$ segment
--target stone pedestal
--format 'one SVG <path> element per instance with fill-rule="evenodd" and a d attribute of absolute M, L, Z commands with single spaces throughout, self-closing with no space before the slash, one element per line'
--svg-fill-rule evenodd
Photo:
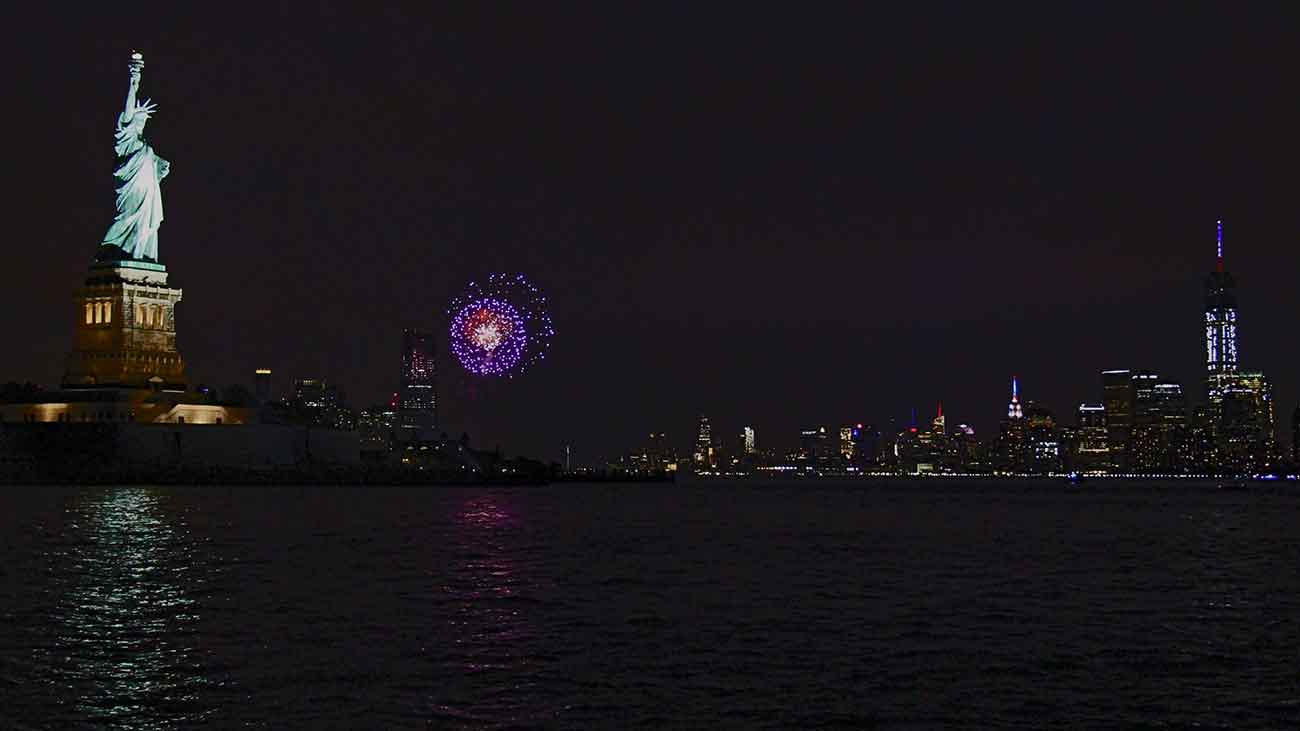
<path fill-rule="evenodd" d="M 184 362 L 176 347 L 175 305 L 182 299 L 182 290 L 168 285 L 166 267 L 156 263 L 129 260 L 95 262 L 90 268 L 87 278 L 75 297 L 75 345 L 68 357 L 63 383 L 63 388 L 116 387 L 176 391 L 185 391 Z"/>

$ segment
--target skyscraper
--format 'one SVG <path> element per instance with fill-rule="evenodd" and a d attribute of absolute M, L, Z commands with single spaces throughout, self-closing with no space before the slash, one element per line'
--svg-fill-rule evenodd
<path fill-rule="evenodd" d="M 996 471 L 1004 473 L 1024 473 L 1027 469 L 1027 427 L 1022 406 L 1019 399 L 1018 386 L 1018 378 L 1012 377 L 1012 393 L 1006 417 L 1002 422 L 1000 430 L 993 447 L 991 455 L 992 466 Z"/>
<path fill-rule="evenodd" d="M 1271 384 L 1263 373 L 1256 371 L 1240 371 L 1224 381 L 1218 408 L 1217 443 L 1220 466 L 1223 470 L 1236 474 L 1269 470 L 1276 457 L 1275 416 Z"/>
<path fill-rule="evenodd" d="M 955 465 L 963 472 L 979 471 L 982 467 L 979 445 L 974 428 L 966 424 L 958 424 L 952 439 L 953 450 L 955 457 Z"/>
<path fill-rule="evenodd" d="M 742 433 L 743 449 L 743 454 L 748 455 L 753 455 L 756 451 L 756 434 L 754 429 L 749 426 L 745 426 Z"/>
<path fill-rule="evenodd" d="M 1110 468 L 1110 457 L 1107 426 L 1107 413 L 1104 405 L 1080 404 L 1077 411 L 1076 427 L 1073 442 L 1070 449 L 1070 468 L 1082 472 L 1102 472 Z"/>
<path fill-rule="evenodd" d="M 1238 369 L 1237 317 L 1237 302 L 1235 294 L 1235 281 L 1225 268 L 1224 257 L 1222 220 L 1217 225 L 1216 267 L 1205 280 L 1205 344 L 1207 375 L 1207 397 L 1212 404 L 1219 404 L 1225 388 Z"/>
<path fill-rule="evenodd" d="M 1162 380 L 1152 373 L 1142 372 L 1134 375 L 1134 411 L 1130 442 L 1130 468 L 1138 472 L 1153 473 L 1172 473 L 1188 471 L 1194 460 L 1192 445 L 1189 440 L 1188 415 L 1181 384 Z"/>
<path fill-rule="evenodd" d="M 854 425 L 854 460 L 859 466 L 868 467 L 878 466 L 881 456 L 881 435 L 880 430 L 873 426 L 859 423 Z"/>
<path fill-rule="evenodd" d="M 1061 441 L 1054 414 L 1047 408 L 1028 401 L 1024 407 L 1025 418 L 1021 420 L 1025 424 L 1024 428 L 1027 471 L 1039 474 L 1047 474 L 1059 472 L 1062 466 L 1062 456 Z"/>
<path fill-rule="evenodd" d="M 1103 399 L 1106 414 L 1109 452 L 1112 465 L 1122 472 L 1128 467 L 1129 459 L 1128 454 L 1135 395 L 1131 370 L 1126 369 L 1102 371 Z"/>
<path fill-rule="evenodd" d="M 698 420 L 697 439 L 694 454 L 694 461 L 697 468 L 709 469 L 715 465 L 714 447 L 712 442 L 710 421 L 707 416 L 701 415 Z"/>
<path fill-rule="evenodd" d="M 843 425 L 839 431 L 839 452 L 841 457 L 844 461 L 849 462 L 853 460 L 855 447 L 854 436 L 854 427 L 851 425 Z"/>
<path fill-rule="evenodd" d="M 264 368 L 259 368 L 255 370 L 254 386 L 256 400 L 260 404 L 265 404 L 270 402 L 273 396 L 272 381 L 272 370 Z"/>
<path fill-rule="evenodd" d="M 437 424 L 436 413 L 435 365 L 433 340 L 429 332 L 413 329 L 403 329 L 403 342 L 401 384 L 399 399 L 398 420 L 405 440 L 432 439 Z"/>
<path fill-rule="evenodd" d="M 295 379 L 292 398 L 289 403 L 292 417 L 297 423 L 333 429 L 349 430 L 355 427 L 355 417 L 347 406 L 343 389 L 320 378 Z"/>
<path fill-rule="evenodd" d="M 1222 222 L 1218 221 L 1217 230 L 1216 266 L 1205 282 L 1205 307 L 1206 397 L 1216 460 L 1218 470 L 1237 474 L 1270 469 L 1277 456 L 1274 408 L 1271 385 L 1264 373 L 1240 369 L 1237 323 L 1238 319 L 1235 281 L 1225 268 Z"/>

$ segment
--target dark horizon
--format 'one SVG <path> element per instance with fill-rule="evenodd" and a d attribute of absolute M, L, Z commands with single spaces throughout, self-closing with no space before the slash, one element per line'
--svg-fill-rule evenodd
<path fill-rule="evenodd" d="M 1290 181 L 1300 164 L 1300 102 L 1293 93 L 1300 29 L 1287 9 L 1139 8 L 1108 14 L 1092 7 L 1002 11 L 953 5 L 931 16 L 895 10 L 798 14 L 631 8 L 395 10 L 326 5 L 311 14 L 266 5 L 253 22 L 234 13 L 133 6 L 139 25 L 119 26 L 111 8 L 32 16 L 11 48 L 11 91 L 25 113 L 5 116 L 20 217 L 9 255 L 12 351 L 0 378 L 57 385 L 72 335 L 72 296 L 112 216 L 112 125 L 125 93 L 127 52 L 145 53 L 143 94 L 159 104 L 148 138 L 174 168 L 165 182 L 160 256 L 181 288 L 180 344 L 194 384 L 251 384 L 253 368 L 272 367 L 282 393 L 291 378 L 320 376 L 343 385 L 355 409 L 386 400 L 398 387 L 403 327 L 437 333 L 439 416 L 449 431 L 469 430 L 478 445 L 554 460 L 565 440 L 583 457 L 613 456 L 659 430 L 687 446 L 698 414 L 708 414 L 723 445 L 753 424 L 762 446 L 793 445 L 802 426 L 930 418 L 940 399 L 951 424 L 970 423 L 986 439 L 1004 412 L 1013 373 L 1025 398 L 1046 404 L 1068 425 L 1079 402 L 1100 402 L 1103 368 L 1150 369 L 1181 383 L 1193 403 L 1203 391 L 1202 283 L 1214 266 L 1215 219 L 1224 219 L 1227 266 L 1238 282 L 1242 364 L 1273 380 L 1279 442 L 1290 443 L 1290 416 L 1300 396 L 1295 337 L 1300 220 Z M 448 356 L 443 309 L 468 281 L 494 271 L 522 272 L 547 291 L 557 332 L 546 362 L 512 381 L 469 378 Z"/>

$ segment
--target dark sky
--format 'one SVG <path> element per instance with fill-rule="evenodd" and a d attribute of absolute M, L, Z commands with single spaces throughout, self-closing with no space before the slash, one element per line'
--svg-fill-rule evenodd
<path fill-rule="evenodd" d="M 986 436 L 1004 412 L 1010 375 L 1069 422 L 1079 401 L 1099 401 L 1101 368 L 1151 368 L 1200 392 L 1202 279 L 1213 266 L 1214 219 L 1224 218 L 1229 266 L 1239 283 L 1242 361 L 1272 375 L 1286 433 L 1300 390 L 1297 350 L 1300 129 L 1300 22 L 1282 3 L 994 8 L 975 3 L 833 13 L 820 4 L 765 13 L 748 4 L 469 5 L 451 9 L 265 3 L 238 11 L 197 11 L 182 3 L 111 5 L 10 18 L 5 109 L 8 241 L 3 305 L 10 334 L 0 377 L 57 384 L 74 327 L 71 297 L 113 214 L 112 127 L 126 88 L 126 54 L 137 47 L 147 56 L 142 93 L 159 103 L 148 136 L 173 169 L 165 184 L 160 256 L 185 291 L 179 338 L 194 383 L 249 383 L 254 367 L 272 367 L 283 389 L 293 377 L 320 375 L 343 384 L 357 407 L 386 398 L 397 386 L 401 327 L 438 328 L 443 421 L 481 443 L 552 458 L 567 439 L 581 459 L 639 444 L 652 428 L 686 444 L 702 411 L 726 440 L 753 423 L 764 446 L 791 445 L 800 426 L 907 418 L 913 404 L 927 420 L 941 398 L 950 423 L 971 422 Z M 445 355 L 443 308 L 469 279 L 497 270 L 524 272 L 548 293 L 557 330 L 550 358 L 525 376 L 501 383 L 467 378 Z"/>

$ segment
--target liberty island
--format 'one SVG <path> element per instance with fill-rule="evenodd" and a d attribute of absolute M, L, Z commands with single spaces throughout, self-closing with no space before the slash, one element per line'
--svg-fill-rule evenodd
<path fill-rule="evenodd" d="M 129 82 L 125 104 L 118 116 L 115 135 L 116 213 L 75 296 L 74 344 L 67 357 L 59 390 L 41 391 L 25 402 L 0 404 L 0 477 L 19 482 L 115 480 L 131 474 L 149 480 L 160 471 L 185 474 L 197 469 L 271 469 L 311 463 L 316 466 L 359 462 L 356 433 L 338 430 L 308 434 L 302 426 L 264 419 L 253 405 L 217 401 L 187 381 L 186 364 L 178 348 L 177 306 L 184 296 L 159 258 L 158 232 L 164 217 L 161 184 L 171 167 L 145 139 L 145 127 L 158 107 L 140 95 L 144 55 L 133 51 L 128 64 Z"/>

